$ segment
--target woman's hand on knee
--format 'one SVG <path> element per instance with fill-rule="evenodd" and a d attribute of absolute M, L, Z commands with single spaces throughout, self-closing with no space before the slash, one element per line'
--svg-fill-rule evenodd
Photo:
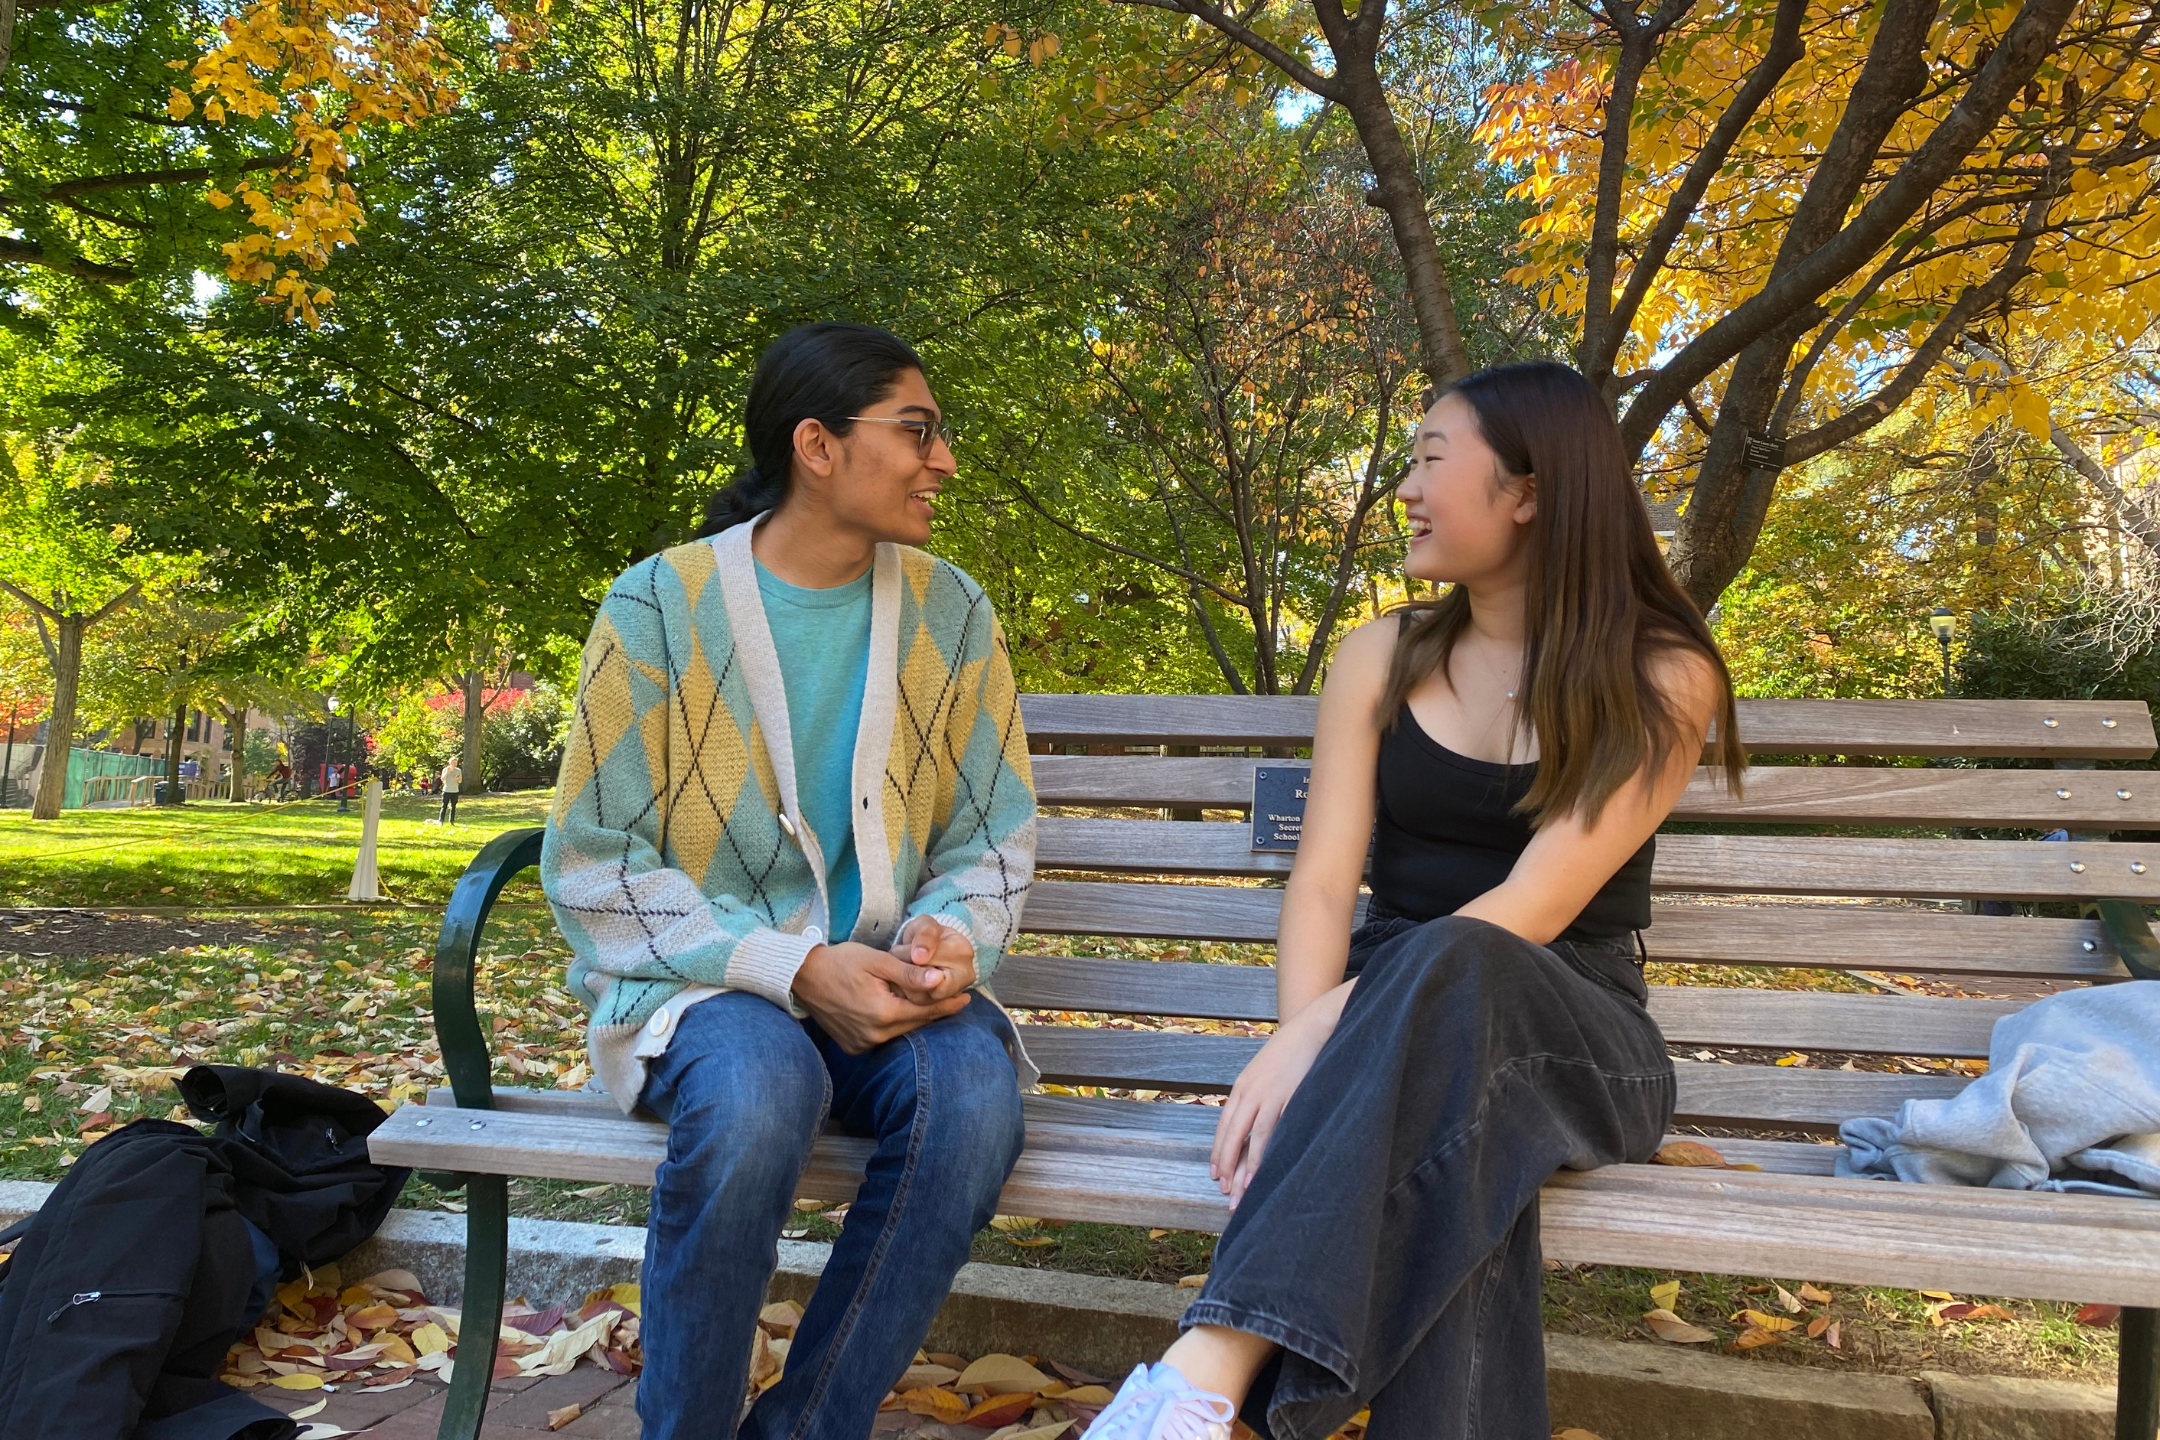
<path fill-rule="evenodd" d="M 1240 1074 L 1222 1111 L 1211 1152 L 1210 1173 L 1235 1209 L 1261 1163 L 1268 1142 L 1287 1104 L 1310 1070 L 1333 1030 L 1334 1014 L 1314 1014 L 1330 1007 L 1316 1006 L 1283 1023 Z"/>
<path fill-rule="evenodd" d="M 792 992 L 845 1053 L 859 1054 L 964 1009 L 971 998 L 965 994 L 935 999 L 936 985 L 920 968 L 891 953 L 868 946 L 851 942 L 814 947 L 796 973 Z"/>

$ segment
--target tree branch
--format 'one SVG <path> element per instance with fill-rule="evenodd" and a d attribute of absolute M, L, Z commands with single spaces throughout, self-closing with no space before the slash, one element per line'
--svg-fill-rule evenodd
<path fill-rule="evenodd" d="M 2027 0 L 2010 24 L 2001 43 L 1944 120 L 1936 126 L 1849 223 L 1689 342 L 1640 393 L 1622 423 L 1631 453 L 1639 453 L 1678 398 L 1749 345 L 1787 323 L 1832 286 L 1859 269 L 1930 198 L 1995 125 L 2011 101 L 2029 81 L 2067 19 L 2075 0 Z"/>
<path fill-rule="evenodd" d="M 1323 76 L 1292 54 L 1204 0 L 1118 0 L 1118 3 L 1143 6 L 1191 16 L 1256 53 L 1308 91 L 1327 100 L 1342 104 L 1343 96 L 1333 77 Z"/>
<path fill-rule="evenodd" d="M 1806 11 L 1806 0 L 1779 0 L 1770 43 L 1763 57 L 1723 113 L 1676 188 L 1631 269 L 1621 299 L 1613 305 L 1607 333 L 1595 354 L 1586 354 L 1586 373 L 1595 377 L 1611 369 L 1635 318 L 1666 258 L 1744 130 L 1784 75 L 1805 53 L 1800 34 Z"/>
<path fill-rule="evenodd" d="M 1788 465 L 1810 458 L 1873 428 L 1900 407 L 1972 320 L 2003 300 L 2013 286 L 2027 274 L 2031 256 L 2045 225 L 2055 187 L 2049 185 L 2029 203 L 2019 238 L 1999 270 L 1985 282 L 1968 288 L 1941 318 L 1899 372 L 1870 399 L 1834 419 L 1786 441 L 1784 459 Z"/>
<path fill-rule="evenodd" d="M 237 166 L 201 167 L 133 172 L 121 172 L 60 182 L 44 191 L 41 199 L 62 200 L 70 196 L 112 190 L 168 184 L 197 183 L 214 179 L 220 175 L 286 167 L 294 159 L 289 153 L 256 159 Z"/>
<path fill-rule="evenodd" d="M 37 243 L 0 236 L 0 264 L 33 265 L 83 280 L 108 285 L 120 285 L 130 283 L 137 278 L 137 272 L 131 268 L 109 265 L 72 255 L 54 255 Z"/>

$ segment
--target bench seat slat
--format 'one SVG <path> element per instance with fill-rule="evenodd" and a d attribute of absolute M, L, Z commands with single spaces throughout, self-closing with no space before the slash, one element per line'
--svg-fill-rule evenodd
<path fill-rule="evenodd" d="M 1994 1021 L 2023 1008 L 2020 1002 L 1651 985 L 1651 1013 L 1673 1043 L 1984 1059 Z M 1261 1021 L 1276 1019 L 1275 975 L 1271 967 L 1012 955 L 1003 958 L 991 981 L 1001 1001 L 1015 1007 L 1075 1012 Z"/>
<path fill-rule="evenodd" d="M 1659 836 L 1652 885 L 1659 890 L 1709 893 L 2058 900 L 2109 897 L 2160 901 L 2160 844 L 2135 843 L 1949 840 L 1692 834 Z M 1037 865 L 1044 870 L 1244 876 L 1287 876 L 1293 857 L 1289 852 L 1254 852 L 1246 824 L 1048 817 L 1038 821 Z"/>
<path fill-rule="evenodd" d="M 2160 829 L 2160 785 L 2149 773 L 1798 766 L 1764 766 L 1747 771 L 1743 799 L 1735 801 L 1708 770 L 1699 770 L 1671 813 L 1675 820 L 1874 825 L 1926 824 L 2130 830 Z M 1255 767 L 1285 762 L 1218 757 L 1037 756 L 1032 762 L 1038 797 L 1043 805 L 1249 808 Z"/>
<path fill-rule="evenodd" d="M 2098 921 L 2025 917 L 1989 917 L 1872 906 L 1745 906 L 1664 903 L 1653 906 L 1653 927 L 1645 934 L 1653 961 L 1842 968 L 2104 980 L 2129 978 Z M 1283 893 L 1280 889 L 1238 886 L 1038 880 L 1031 888 L 1023 915 L 1023 931 L 1038 934 L 1160 937 L 1258 943 L 1273 942 Z"/>
<path fill-rule="evenodd" d="M 1556 1177 L 1541 1194 L 1545 1250 L 1556 1259 L 1749 1274 L 1803 1275 L 1823 1283 L 1870 1283 L 2133 1305 L 2160 1305 L 2160 1209 L 2081 1197 L 1842 1181 L 1814 1176 L 1625 1165 Z M 409 1105 L 388 1118 L 369 1140 L 376 1162 L 448 1170 L 649 1185 L 665 1150 L 665 1127 L 612 1114 L 602 1117 Z M 1229 1213 L 1201 1160 L 1149 1151 L 1118 1154 L 1060 1146 L 1055 1128 L 1036 1130 L 1000 1201 L 1001 1211 L 1054 1218 L 1220 1231 Z M 835 1201 L 852 1194 L 871 1146 L 865 1139 L 821 1137 L 799 1189 Z"/>
<path fill-rule="evenodd" d="M 1752 752 L 1774 754 L 2144 759 L 2153 755 L 2157 742 L 2148 709 L 2141 701 L 1899 700 L 1799 700 L 1741 699 L 1738 703 L 1740 738 Z M 1032 742 L 1295 747 L 1309 745 L 1318 706 L 1314 697 L 1183 695 L 1028 694 L 1020 697 L 1024 723 Z"/>

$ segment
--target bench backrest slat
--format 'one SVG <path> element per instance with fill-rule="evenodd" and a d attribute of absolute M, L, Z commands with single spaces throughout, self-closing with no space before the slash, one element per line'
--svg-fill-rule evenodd
<path fill-rule="evenodd" d="M 1745 1125 L 1828 1133 L 1853 1115 L 1891 1115 L 1905 1099 L 1954 1097 L 1969 1082 L 1961 1076 L 1850 1071 L 1679 1060 L 1678 1122 Z M 1029 1026 L 1022 1032 L 1030 1055 L 1050 1084 L 1097 1085 L 1194 1093 L 1224 1093 L 1262 1043 L 1258 1038 L 1055 1026 Z"/>
<path fill-rule="evenodd" d="M 2160 787 L 2139 773 L 1822 766 L 1755 766 L 1744 777 L 1743 799 L 1735 801 L 1709 769 L 1700 770 L 1673 810 L 1674 820 L 1870 825 L 1935 825 L 2160 831 Z M 1254 768 L 1286 762 L 1225 757 L 1042 756 L 1032 758 L 1039 801 L 1047 806 L 1250 808 Z"/>
<path fill-rule="evenodd" d="M 2146 759 L 2157 749 L 2153 722 L 2143 701 L 1894 700 L 1741 700 L 1739 706 L 1741 738 L 1751 751 L 1767 754 L 1798 754 Z M 1022 714 L 1030 739 L 1038 743 L 1295 747 L 1309 744 L 1318 703 L 1312 697 L 1106 695 L 1023 695 Z"/>
<path fill-rule="evenodd" d="M 1660 836 L 1652 884 L 1656 889 L 1692 893 L 1791 894 L 2052 900 L 2099 896 L 2160 901 L 2160 844 L 2138 843 L 1817 838 L 1804 836 L 1687 834 Z M 1048 817 L 1038 823 L 1037 869 L 1054 870 L 1262 877 L 1287 875 L 1294 857 L 1288 852 L 1252 851 L 1247 824 Z"/>
<path fill-rule="evenodd" d="M 2096 920 L 1981 916 L 1877 906 L 1752 906 L 1656 904 L 1647 940 L 1653 960 L 1681 963 L 1783 967 L 1889 969 L 1896 971 L 2091 980 L 2128 978 L 2103 927 Z M 1132 937 L 1258 943 L 1273 941 L 1283 891 L 1273 887 L 1044 880 L 1032 887 L 1023 912 L 1023 932 L 1044 935 Z"/>
<path fill-rule="evenodd" d="M 1949 1001 L 1914 997 L 1658 985 L 1650 987 L 1651 1009 L 1667 1039 L 1675 1043 L 1779 1050 L 1824 1050 L 1953 1058 L 1984 1058 L 1994 1022 L 2022 1007 L 2016 1001 Z M 1002 1003 L 1032 1010 L 1262 1022 L 1276 1019 L 1275 976 L 1270 967 L 1164 961 L 1122 960 L 1015 954 L 1002 959 L 992 983 Z"/>

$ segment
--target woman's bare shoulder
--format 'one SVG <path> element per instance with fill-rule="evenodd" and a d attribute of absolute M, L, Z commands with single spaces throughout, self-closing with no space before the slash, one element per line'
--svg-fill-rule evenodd
<path fill-rule="evenodd" d="M 1667 645 L 1648 656 L 1647 665 L 1650 682 L 1673 709 L 1706 729 L 1716 715 L 1723 700 L 1727 682 L 1719 665 L 1709 656 L 1690 645 Z"/>

